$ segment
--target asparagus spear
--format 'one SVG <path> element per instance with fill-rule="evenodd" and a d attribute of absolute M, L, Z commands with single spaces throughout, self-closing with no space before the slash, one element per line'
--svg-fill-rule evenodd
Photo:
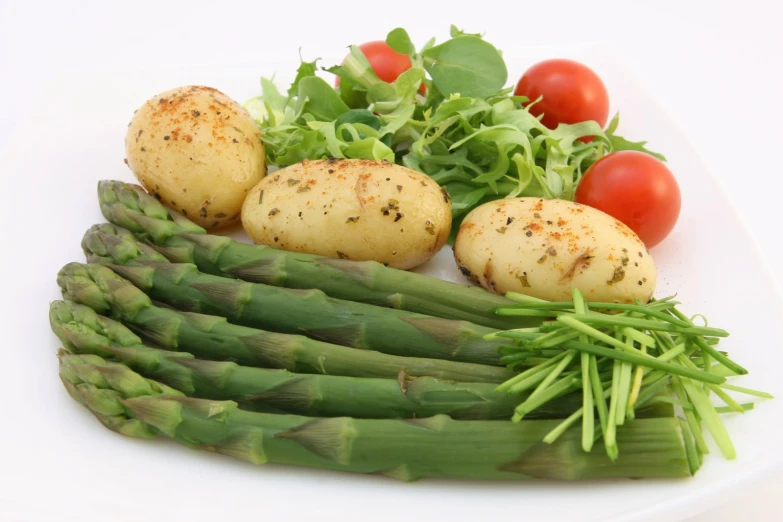
<path fill-rule="evenodd" d="M 85 234 L 82 245 L 89 261 L 106 263 L 117 273 L 128 279 L 155 299 L 182 310 L 222 316 L 235 323 L 287 333 L 303 333 L 310 337 L 333 343 L 403 356 L 435 358 L 474 363 L 500 365 L 498 350 L 506 341 L 483 339 L 495 330 L 467 322 L 432 317 L 405 311 L 330 298 L 319 290 L 295 290 L 225 278 L 202 273 L 192 264 L 171 263 L 158 253 L 138 242 L 129 231 L 108 224 L 91 227 Z"/>
<path fill-rule="evenodd" d="M 369 350 L 359 350 L 331 344 L 296 335 L 273 333 L 232 324 L 224 318 L 192 313 L 182 313 L 171 309 L 154 306 L 149 296 L 105 266 L 70 263 L 61 270 L 57 279 L 66 299 L 82 304 L 125 323 L 137 333 L 154 344 L 169 350 L 186 350 L 201 358 L 233 361 L 243 365 L 285 369 L 299 373 L 325 374 L 364 377 L 396 378 L 402 370 L 410 376 L 431 376 L 443 380 L 500 383 L 515 374 L 506 368 L 434 359 L 392 356 Z"/>
<path fill-rule="evenodd" d="M 443 318 L 468 321 L 497 329 L 532 326 L 541 321 L 537 318 L 501 317 L 494 314 L 495 307 L 512 305 L 512 301 L 477 288 L 457 284 L 411 272 L 389 268 L 378 263 L 333 259 L 307 254 L 282 251 L 267 246 L 239 243 L 227 237 L 208 235 L 205 230 L 174 211 L 169 210 L 138 186 L 116 181 L 100 181 L 98 187 L 101 210 L 108 221 L 133 232 L 140 238 L 150 243 L 173 262 L 196 264 L 201 272 L 238 278 L 253 282 L 298 289 L 318 288 L 331 297 L 400 309 Z"/>
<path fill-rule="evenodd" d="M 674 418 L 645 419 L 630 421 L 618 429 L 618 438 L 625 450 L 614 463 L 600 452 L 582 453 L 580 430 L 570 429 L 551 445 L 539 441 L 558 421 L 537 420 L 514 423 L 506 421 L 455 421 L 444 415 L 418 419 L 356 419 L 348 417 L 320 418 L 250 412 L 239 409 L 233 401 L 216 401 L 160 394 L 159 389 L 125 366 L 98 361 L 98 356 L 60 355 L 60 376 L 71 396 L 90 410 L 109 428 L 129 436 L 149 437 L 155 434 L 163 435 L 194 448 L 217 452 L 257 464 L 274 463 L 353 472 L 378 474 L 409 481 L 424 477 L 515 480 L 542 478 L 568 480 L 619 477 L 686 477 L 692 475 L 681 420 Z M 108 372 L 113 378 L 102 378 Z"/>

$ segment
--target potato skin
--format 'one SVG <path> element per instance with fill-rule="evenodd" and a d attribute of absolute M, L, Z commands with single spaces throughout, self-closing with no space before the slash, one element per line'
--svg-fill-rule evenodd
<path fill-rule="evenodd" d="M 569 201 L 532 198 L 516 198 L 489 202 L 471 211 L 461 224 L 454 246 L 455 259 L 461 271 L 474 282 L 493 292 L 501 294 L 512 291 L 552 301 L 571 301 L 571 287 L 578 287 L 588 301 L 632 303 L 635 298 L 647 303 L 654 292 L 657 274 L 653 259 L 638 236 L 620 221 L 596 209 Z"/>
<path fill-rule="evenodd" d="M 247 193 L 266 174 L 265 151 L 257 126 L 245 109 L 216 89 L 200 86 L 186 86 L 167 91 L 152 98 L 135 112 L 127 132 L 125 141 L 127 164 L 144 187 L 164 203 L 205 228 L 216 229 L 238 222 L 242 204 Z"/>
<path fill-rule="evenodd" d="M 430 259 L 446 243 L 451 227 L 451 205 L 447 194 L 428 176 L 407 168 L 384 161 L 352 159 L 327 159 L 297 163 L 269 175 L 251 190 L 242 209 L 242 224 L 253 242 L 286 250 L 354 260 L 374 260 L 395 268 L 410 269 Z"/>

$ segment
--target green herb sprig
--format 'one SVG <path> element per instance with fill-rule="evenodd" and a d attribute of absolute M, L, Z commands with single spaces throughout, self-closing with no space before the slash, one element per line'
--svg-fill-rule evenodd
<path fill-rule="evenodd" d="M 606 454 L 613 460 L 620 455 L 616 437 L 617 427 L 634 418 L 637 408 L 655 402 L 671 402 L 681 409 L 695 458 L 709 451 L 704 435 L 704 426 L 727 459 L 735 458 L 736 452 L 730 437 L 720 417 L 721 413 L 743 413 L 753 408 L 753 403 L 740 405 L 726 390 L 762 398 L 772 398 L 771 394 L 728 384 L 726 378 L 749 373 L 746 369 L 715 348 L 721 339 L 730 336 L 724 329 L 698 325 L 675 307 L 680 304 L 671 297 L 652 301 L 648 304 L 586 303 L 580 291 L 574 287 L 571 302 L 549 302 L 512 292 L 505 295 L 518 304 L 496 309 L 498 315 L 543 315 L 553 318 L 539 327 L 496 332 L 488 335 L 489 339 L 508 339 L 510 344 L 501 349 L 501 362 L 519 373 L 496 388 L 498 392 L 516 394 L 533 390 L 516 409 L 512 421 L 518 421 L 548 401 L 581 389 L 584 405 L 547 434 L 543 441 L 550 444 L 582 418 L 582 450 L 590 451 L 596 439 L 603 438 Z M 712 401 L 713 394 L 725 405 L 715 406 Z M 600 426 L 595 427 L 596 411 Z"/>

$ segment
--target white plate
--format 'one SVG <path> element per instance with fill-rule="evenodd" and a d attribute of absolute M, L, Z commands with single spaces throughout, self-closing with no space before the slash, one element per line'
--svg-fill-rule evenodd
<path fill-rule="evenodd" d="M 714 500 L 783 461 L 778 433 L 783 424 L 783 402 L 764 401 L 751 413 L 724 417 L 738 450 L 738 460 L 728 463 L 714 450 L 696 477 L 689 480 L 620 480 L 580 483 L 486 483 L 426 480 L 408 485 L 383 478 L 314 471 L 277 466 L 256 467 L 161 441 L 149 442 L 126 439 L 108 431 L 66 395 L 56 376 L 56 338 L 47 330 L 47 303 L 60 297 L 54 280 L 57 270 L 68 261 L 83 259 L 78 245 L 84 230 L 101 219 L 94 194 L 97 179 L 133 179 L 122 161 L 124 131 L 132 113 L 147 97 L 178 84 L 199 83 L 216 86 L 240 101 L 257 93 L 258 74 L 279 71 L 283 80 L 292 76 L 296 63 L 258 63 L 253 69 L 138 71 L 119 73 L 84 73 L 61 79 L 41 101 L 42 109 L 25 124 L 0 161 L 6 192 L 0 209 L 4 231 L 0 267 L 12 294 L 2 302 L 5 364 L 0 386 L 3 403 L 0 443 L 0 517 L 34 520 L 135 521 L 142 519 L 212 521 L 233 517 L 296 520 L 332 518 L 345 521 L 418 519 L 467 521 L 522 517 L 526 520 L 653 520 L 678 519 L 708 509 Z M 634 138 L 646 138 L 667 156 L 683 192 L 683 212 L 674 234 L 653 251 L 660 273 L 659 296 L 677 292 L 687 313 L 703 313 L 715 324 L 733 333 L 724 345 L 752 374 L 739 382 L 783 396 L 781 341 L 775 330 L 781 319 L 781 303 L 768 272 L 726 198 L 669 117 L 622 68 L 597 49 L 563 50 L 539 48 L 505 54 L 509 62 L 524 63 L 556 55 L 574 57 L 594 66 L 608 86 L 615 107 L 622 110 L 621 134 Z M 422 270 L 445 279 L 461 280 L 446 249 Z M 341 56 L 329 56 L 324 63 L 335 63 Z"/>

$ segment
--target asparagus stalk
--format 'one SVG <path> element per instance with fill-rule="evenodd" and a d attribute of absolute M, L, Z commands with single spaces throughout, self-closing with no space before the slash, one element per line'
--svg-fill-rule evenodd
<path fill-rule="evenodd" d="M 150 243 L 173 262 L 194 264 L 204 273 L 238 278 L 252 282 L 298 289 L 318 288 L 331 297 L 399 309 L 448 319 L 463 320 L 498 329 L 537 325 L 541 319 L 497 316 L 493 311 L 495 307 L 512 305 L 513 301 L 475 287 L 464 286 L 415 273 L 389 268 L 375 262 L 362 262 L 327 258 L 308 254 L 281 251 L 267 246 L 239 243 L 227 237 L 208 235 L 205 230 L 174 211 L 169 210 L 138 186 L 116 181 L 101 181 L 97 187 L 102 212 L 108 221 L 131 231 L 143 240 Z"/>
<path fill-rule="evenodd" d="M 89 261 L 107 263 L 114 271 L 130 280 L 154 299 L 183 310 L 222 316 L 235 323 L 287 333 L 303 333 L 309 337 L 332 343 L 373 350 L 394 355 L 443 359 L 482 364 L 500 365 L 498 350 L 506 341 L 484 339 L 493 329 L 467 322 L 432 317 L 405 311 L 330 298 L 319 290 L 295 290 L 225 278 L 202 273 L 192 264 L 171 263 L 157 252 L 137 242 L 132 233 L 109 224 L 93 226 L 85 235 L 82 245 Z"/>
<path fill-rule="evenodd" d="M 472 479 L 519 480 L 542 478 L 571 480 L 619 477 L 687 477 L 692 475 L 682 421 L 675 418 L 636 419 L 619 428 L 618 438 L 625 450 L 615 463 L 599 452 L 582 453 L 580 430 L 569 429 L 552 445 L 539 442 L 558 421 L 535 420 L 513 423 L 506 421 L 455 421 L 444 415 L 418 419 L 356 419 L 348 417 L 318 418 L 244 411 L 231 401 L 216 401 L 160 394 L 161 385 L 156 387 L 125 366 L 98 361 L 98 356 L 60 355 L 60 376 L 71 396 L 90 410 L 109 428 L 129 436 L 149 437 L 156 434 L 166 436 L 191 447 L 221 453 L 257 464 L 274 463 L 361 473 L 381 474 L 406 481 L 427 477 Z M 108 369 L 113 378 L 94 378 L 93 374 L 102 377 Z M 126 383 L 139 383 L 134 388 Z"/>
<path fill-rule="evenodd" d="M 174 351 L 186 350 L 200 358 L 232 361 L 242 365 L 284 369 L 299 373 L 322 374 L 364 377 L 397 378 L 401 371 L 413 377 L 429 376 L 444 380 L 499 383 L 513 376 L 514 372 L 506 368 L 445 360 L 394 356 L 368 350 L 359 350 L 310 339 L 303 336 L 268 332 L 229 323 L 225 318 L 178 311 L 153 305 L 149 296 L 105 266 L 70 263 L 61 270 L 57 280 L 66 299 L 85 305 L 100 313 L 125 323 L 138 334 L 157 346 Z"/>

